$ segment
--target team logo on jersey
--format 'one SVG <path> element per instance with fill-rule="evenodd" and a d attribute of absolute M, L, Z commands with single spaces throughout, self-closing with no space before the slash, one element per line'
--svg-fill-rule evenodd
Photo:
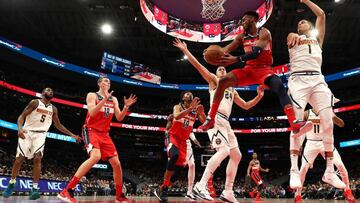
<path fill-rule="evenodd" d="M 216 138 L 215 143 L 218 145 L 220 145 L 222 141 L 220 138 Z"/>

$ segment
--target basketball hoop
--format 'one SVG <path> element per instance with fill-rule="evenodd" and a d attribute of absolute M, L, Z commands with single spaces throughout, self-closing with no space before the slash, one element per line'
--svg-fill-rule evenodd
<path fill-rule="evenodd" d="M 202 16 L 202 18 L 208 19 L 214 21 L 219 19 L 224 15 L 225 11 L 224 7 L 223 9 L 223 4 L 227 1 L 225 0 L 201 0 L 202 6 L 203 6 L 201 14 Z"/>

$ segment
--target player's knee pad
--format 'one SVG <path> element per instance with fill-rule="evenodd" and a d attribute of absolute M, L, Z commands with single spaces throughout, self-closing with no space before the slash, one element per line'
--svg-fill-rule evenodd
<path fill-rule="evenodd" d="M 177 147 L 176 146 L 172 146 L 169 151 L 169 159 L 167 165 L 167 170 L 172 171 L 176 170 L 175 169 L 175 166 L 176 162 L 178 159 L 179 155 L 179 151 Z"/>

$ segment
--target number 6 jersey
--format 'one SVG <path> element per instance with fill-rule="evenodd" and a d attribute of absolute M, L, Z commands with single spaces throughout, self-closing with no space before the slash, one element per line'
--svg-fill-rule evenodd
<path fill-rule="evenodd" d="M 85 127 L 94 129 L 101 132 L 108 132 L 110 129 L 110 123 L 111 123 L 114 112 L 114 106 L 113 97 L 111 96 L 105 103 L 97 114 L 91 117 L 88 111 L 85 122 Z M 95 93 L 97 97 L 96 100 L 96 105 L 102 100 L 104 99 L 97 91 L 96 93 Z"/>
<path fill-rule="evenodd" d="M 300 35 L 300 40 L 299 44 L 289 49 L 290 64 L 291 64 L 290 68 L 292 73 L 294 72 L 311 71 L 317 71 L 317 72 L 321 73 L 322 57 L 322 52 L 321 48 L 318 43 L 316 37 L 307 37 L 304 35 Z"/>
<path fill-rule="evenodd" d="M 53 109 L 52 104 L 47 105 L 47 107 L 39 98 L 38 100 L 38 105 L 30 114 L 26 116 L 25 123 L 23 128 L 24 130 L 33 131 L 48 131 L 52 123 L 52 119 Z"/>

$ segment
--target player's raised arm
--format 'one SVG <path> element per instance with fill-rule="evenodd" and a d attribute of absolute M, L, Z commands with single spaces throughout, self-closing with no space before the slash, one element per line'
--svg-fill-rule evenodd
<path fill-rule="evenodd" d="M 325 34 L 326 15 L 324 11 L 317 5 L 311 1 L 309 0 L 300 0 L 300 2 L 306 4 L 312 11 L 317 17 L 316 21 L 315 28 L 318 32 L 317 39 L 319 43 L 320 47 L 322 47 L 323 42 Z"/>
<path fill-rule="evenodd" d="M 245 110 L 247 110 L 251 108 L 257 104 L 262 98 L 264 94 L 264 88 L 262 86 L 258 86 L 257 91 L 258 94 L 257 95 L 255 98 L 247 102 L 242 99 L 239 95 L 237 91 L 235 91 L 234 98 L 234 102 L 240 107 Z"/>
<path fill-rule="evenodd" d="M 111 92 L 106 94 L 104 98 L 97 104 L 96 103 L 96 94 L 92 92 L 88 93 L 86 99 L 86 100 L 88 111 L 91 117 L 95 116 L 101 109 L 111 95 L 112 95 L 113 91 Z"/>
<path fill-rule="evenodd" d="M 20 139 L 25 139 L 24 131 L 23 128 L 22 129 L 26 116 L 28 115 L 35 109 L 36 109 L 39 103 L 40 102 L 36 99 L 32 100 L 28 104 L 23 111 L 19 116 L 17 120 L 18 132 L 18 137 L 22 138 Z"/>
<path fill-rule="evenodd" d="M 116 97 L 113 97 L 114 103 L 114 112 L 115 116 L 118 121 L 122 121 L 126 115 L 127 112 L 129 107 L 134 104 L 137 100 L 137 99 L 136 95 L 131 94 L 128 99 L 124 95 L 124 107 L 122 111 L 120 110 L 118 101 Z"/>
<path fill-rule="evenodd" d="M 66 127 L 62 125 L 58 117 L 58 111 L 56 107 L 54 105 L 53 107 L 53 112 L 52 119 L 56 128 L 63 133 L 64 133 L 75 139 L 79 142 L 81 139 L 80 137 L 76 135 L 69 131 Z"/>
<path fill-rule="evenodd" d="M 234 51 L 240 46 L 243 44 L 243 40 L 244 34 L 242 33 L 238 35 L 237 35 L 233 41 L 229 44 L 223 48 L 225 53 L 230 53 Z"/>
<path fill-rule="evenodd" d="M 197 115 L 199 119 L 200 122 L 203 123 L 206 121 L 206 116 L 204 112 L 204 108 L 203 105 L 199 104 L 196 109 L 197 109 Z"/>
<path fill-rule="evenodd" d="M 194 66 L 201 75 L 207 82 L 210 85 L 216 86 L 217 80 L 215 75 L 213 74 L 197 60 L 187 48 L 187 47 L 186 43 L 176 38 L 174 42 L 173 40 L 173 46 L 177 47 L 178 48 L 188 57 L 188 61 Z"/>
<path fill-rule="evenodd" d="M 178 120 L 184 117 L 192 111 L 197 108 L 197 107 L 200 103 L 199 98 L 195 97 L 192 101 L 189 108 L 182 110 L 181 111 L 181 106 L 179 105 L 175 105 L 173 110 L 173 114 L 175 119 Z"/>

